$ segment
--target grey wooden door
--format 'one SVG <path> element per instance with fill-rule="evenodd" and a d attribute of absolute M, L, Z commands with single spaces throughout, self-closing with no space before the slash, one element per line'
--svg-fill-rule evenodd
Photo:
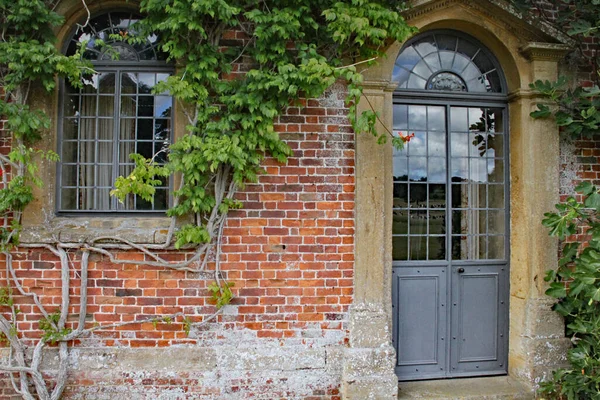
<path fill-rule="evenodd" d="M 393 339 L 397 352 L 396 372 L 400 380 L 409 380 L 504 374 L 507 370 L 508 298 L 508 183 L 506 110 L 503 104 L 472 103 L 466 100 L 441 103 L 403 100 L 394 105 L 394 130 L 405 135 L 415 133 L 414 137 L 403 150 L 394 152 L 393 267 L 393 304 L 394 320 Z"/>

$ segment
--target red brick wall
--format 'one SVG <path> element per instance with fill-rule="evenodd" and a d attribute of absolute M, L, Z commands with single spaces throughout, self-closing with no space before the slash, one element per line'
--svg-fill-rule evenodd
<path fill-rule="evenodd" d="M 257 183 L 247 185 L 236 197 L 244 203 L 243 209 L 231 212 L 224 233 L 222 248 L 222 268 L 227 280 L 233 283 L 234 301 L 216 320 L 187 336 L 180 321 L 173 323 L 139 323 L 105 331 L 98 331 L 76 343 L 76 347 L 118 346 L 127 348 L 184 345 L 208 346 L 231 345 L 226 332 L 242 332 L 259 346 L 265 341 L 277 340 L 280 346 L 295 345 L 318 346 L 345 345 L 348 306 L 352 303 L 354 243 L 354 135 L 345 116 L 343 87 L 334 87 L 322 100 L 306 100 L 303 107 L 291 107 L 275 126 L 295 153 L 284 166 L 269 158 L 264 161 L 266 173 L 260 176 Z M 212 276 L 145 266 L 142 253 L 122 252 L 118 257 L 139 259 L 139 265 L 112 264 L 105 257 L 95 254 L 90 257 L 88 289 L 88 326 L 138 320 L 183 312 L 197 323 L 215 311 L 206 288 L 213 280 Z M 14 260 L 17 275 L 27 290 L 39 294 L 51 312 L 58 307 L 61 298 L 60 265 L 58 258 L 46 249 L 21 249 L 15 253 Z M 245 391 L 272 393 L 280 386 L 273 383 L 257 386 L 249 382 L 256 377 L 245 376 L 245 384 L 238 378 L 221 381 L 220 387 L 198 384 L 204 374 L 178 373 L 175 379 L 159 373 L 149 373 L 141 384 L 158 393 L 169 388 L 210 397 L 216 393 L 236 393 L 243 399 Z M 85 386 L 108 386 L 116 388 L 141 383 L 124 376 L 104 381 L 103 376 L 73 370 L 71 395 L 85 391 Z M 20 309 L 18 329 L 23 338 L 40 338 L 37 321 L 41 317 L 29 298 L 15 296 Z M 80 252 L 71 251 L 71 297 L 72 327 L 76 324 L 79 301 Z M 321 399 L 336 398 L 338 385 L 334 382 L 301 393 Z M 163 256 L 174 261 L 185 258 L 185 253 L 171 252 Z M 282 397 L 296 395 L 291 393 L 281 393 Z M 5 273 L 3 268 L 0 277 L 4 281 Z"/>

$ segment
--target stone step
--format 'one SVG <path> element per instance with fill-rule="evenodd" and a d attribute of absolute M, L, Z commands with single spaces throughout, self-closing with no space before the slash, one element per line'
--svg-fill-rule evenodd
<path fill-rule="evenodd" d="M 460 379 L 452 379 L 425 381 L 403 382 L 399 383 L 398 399 L 421 399 L 444 400 L 461 400 L 465 399 L 472 400 L 533 400 L 535 397 L 533 391 L 524 384 L 513 378 L 506 376 L 499 377 L 468 378 Z"/>

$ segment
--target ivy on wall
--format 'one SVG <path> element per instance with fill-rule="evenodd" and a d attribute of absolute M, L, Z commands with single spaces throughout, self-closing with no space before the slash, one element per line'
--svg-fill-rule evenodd
<path fill-rule="evenodd" d="M 31 93 L 42 90 L 54 92 L 57 79 L 65 79 L 77 87 L 94 68 L 81 57 L 85 42 L 77 54 L 68 58 L 57 51 L 53 30 L 65 21 L 55 11 L 61 0 L 0 0 L 0 85 L 3 89 L 0 101 L 0 114 L 6 118 L 5 130 L 11 134 L 12 146 L 9 154 L 0 154 L 1 179 L 0 210 L 4 223 L 0 228 L 0 249 L 6 259 L 7 286 L 0 292 L 0 332 L 10 348 L 9 358 L 0 364 L 0 371 L 8 372 L 15 391 L 26 399 L 59 399 L 67 381 L 68 343 L 100 329 L 111 329 L 125 324 L 102 325 L 86 322 L 88 261 L 91 253 L 101 254 L 113 262 L 139 264 L 137 260 L 116 259 L 115 250 L 134 250 L 146 254 L 146 265 L 197 272 L 206 270 L 208 263 L 214 262 L 214 282 L 209 289 L 218 307 L 228 303 L 232 296 L 230 285 L 222 279 L 219 268 L 220 240 L 228 211 L 241 205 L 233 198 L 237 188 L 255 180 L 262 171 L 261 162 L 268 154 L 284 164 L 291 151 L 272 126 L 280 114 L 303 99 L 319 97 L 338 80 L 347 82 L 349 117 L 357 133 L 373 134 L 382 142 L 390 139 L 397 148 L 409 139 L 374 129 L 379 117 L 375 109 L 358 114 L 356 106 L 362 97 L 362 70 L 376 63 L 391 42 L 404 40 L 414 31 L 400 16 L 405 4 L 392 0 L 262 0 L 142 0 L 139 8 L 145 18 L 136 24 L 135 31 L 110 39 L 135 43 L 150 35 L 158 35 L 170 61 L 177 65 L 177 73 L 155 88 L 156 93 L 169 91 L 178 103 L 178 110 L 187 117 L 185 132 L 169 148 L 167 164 L 162 165 L 138 155 L 130 155 L 136 166 L 131 175 L 119 177 L 111 194 L 122 200 L 134 193 L 150 201 L 162 176 L 174 175 L 179 183 L 174 193 L 173 205 L 167 212 L 172 222 L 163 244 L 138 244 L 119 236 L 82 238 L 76 242 L 35 243 L 19 244 L 22 212 L 33 199 L 33 186 L 42 184 L 36 174 L 39 157 L 57 161 L 56 153 L 36 150 L 36 144 L 53 124 L 43 111 L 31 108 L 28 101 Z M 53 308 L 45 305 L 43 299 L 23 286 L 13 269 L 12 254 L 15 246 L 45 248 L 60 259 L 62 288 L 61 305 Z M 38 326 L 44 333 L 30 349 L 17 329 L 19 309 L 13 298 L 14 292 L 31 298 L 42 316 Z M 74 324 L 67 324 L 70 301 L 69 291 L 71 263 L 66 251 L 81 252 L 80 306 Z M 59 368 L 49 382 L 42 374 L 43 348 L 55 343 L 59 346 Z M 172 262 L 160 256 L 161 251 L 182 248 L 194 253 L 186 262 Z M 195 326 L 184 314 L 152 317 L 151 322 L 181 319 L 187 332 Z M 245 38 L 238 45 L 224 44 L 224 33 L 241 32 Z M 243 73 L 234 74 L 234 67 L 242 64 L 248 67 Z M 109 46 L 99 41 L 96 46 Z"/>

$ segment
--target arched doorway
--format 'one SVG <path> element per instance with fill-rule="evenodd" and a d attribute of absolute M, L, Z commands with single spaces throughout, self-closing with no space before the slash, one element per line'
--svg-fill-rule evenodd
<path fill-rule="evenodd" d="M 488 50 L 473 38 L 455 31 L 428 31 L 406 43 L 396 61 L 392 80 L 400 82 L 393 96 L 393 130 L 402 134 L 414 136 L 404 149 L 393 153 L 392 289 L 393 297 L 393 341 L 397 354 L 396 372 L 400 380 L 409 380 L 507 374 L 508 342 L 509 251 L 508 126 L 506 84 L 498 62 Z"/>

